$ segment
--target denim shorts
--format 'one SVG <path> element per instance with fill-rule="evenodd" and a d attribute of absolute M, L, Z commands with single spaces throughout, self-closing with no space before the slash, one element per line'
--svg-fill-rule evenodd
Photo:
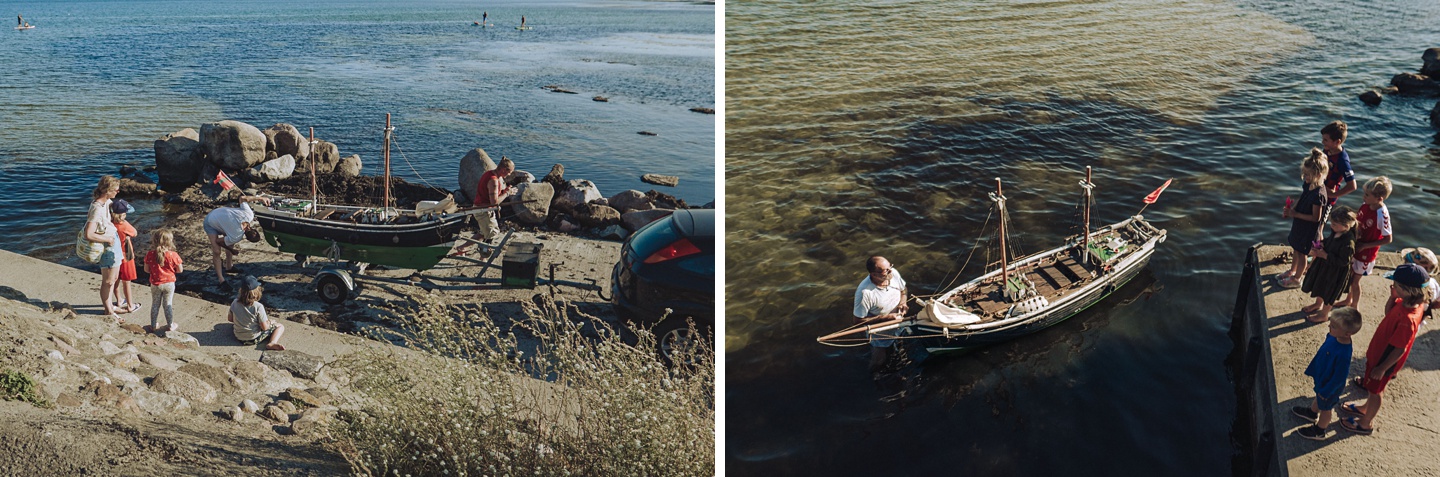
<path fill-rule="evenodd" d="M 98 263 L 101 268 L 113 268 L 119 266 L 120 262 L 117 258 L 115 251 L 111 248 L 105 248 L 100 258 Z"/>

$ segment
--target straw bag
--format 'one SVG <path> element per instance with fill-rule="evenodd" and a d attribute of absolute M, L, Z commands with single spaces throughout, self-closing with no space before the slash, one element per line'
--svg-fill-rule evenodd
<path fill-rule="evenodd" d="M 77 256 L 89 263 L 98 263 L 104 251 L 104 243 L 90 241 L 87 236 L 86 232 L 91 222 L 88 220 L 77 234 L 75 249 Z M 101 235 L 109 233 L 102 222 L 98 230 Z"/>

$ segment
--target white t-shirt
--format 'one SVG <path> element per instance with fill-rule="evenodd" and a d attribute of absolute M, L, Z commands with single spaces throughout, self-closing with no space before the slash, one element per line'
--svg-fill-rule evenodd
<path fill-rule="evenodd" d="M 238 299 L 233 301 L 230 310 L 234 318 L 234 336 L 241 341 L 248 341 L 253 339 L 262 332 L 259 323 L 268 321 L 264 306 L 258 301 L 249 306 L 245 306 Z"/>
<path fill-rule="evenodd" d="M 92 202 L 89 214 L 90 222 L 87 226 L 93 230 L 95 222 L 101 224 L 107 232 L 107 235 L 110 239 L 110 244 L 105 247 L 112 250 L 116 258 L 116 263 L 124 262 L 125 258 L 118 230 L 114 223 L 110 208 L 112 201 L 107 199 L 104 203 Z"/>
<path fill-rule="evenodd" d="M 253 211 L 246 202 L 242 202 L 239 207 L 223 207 L 213 210 L 206 215 L 204 223 L 214 229 L 221 231 L 226 244 L 232 246 L 240 242 L 244 237 L 245 230 L 242 223 L 252 222 L 255 218 Z"/>
<path fill-rule="evenodd" d="M 880 287 L 874 284 L 868 274 L 857 287 L 854 298 L 854 308 L 853 312 L 856 318 L 863 318 L 893 312 L 902 302 L 906 285 L 898 270 L 892 267 L 889 279 L 889 285 L 885 287 Z"/>

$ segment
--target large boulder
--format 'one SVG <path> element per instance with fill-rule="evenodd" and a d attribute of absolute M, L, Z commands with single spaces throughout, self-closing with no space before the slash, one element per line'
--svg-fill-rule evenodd
<path fill-rule="evenodd" d="M 1422 55 L 1423 65 L 1421 69 L 1421 74 L 1428 76 L 1435 77 L 1440 76 L 1440 48 L 1428 48 Z"/>
<path fill-rule="evenodd" d="M 656 208 L 665 209 L 685 209 L 690 207 L 682 200 L 671 195 L 652 190 L 645 194 L 649 200 Z"/>
<path fill-rule="evenodd" d="M 534 176 L 528 172 L 517 169 L 507 176 L 504 180 L 507 185 L 513 186 L 518 184 L 535 182 L 536 180 Z"/>
<path fill-rule="evenodd" d="M 608 198 L 607 204 L 611 207 L 619 211 L 623 214 L 628 212 L 635 211 L 651 210 L 655 208 L 650 202 L 648 197 L 642 192 L 635 190 L 627 190 Z"/>
<path fill-rule="evenodd" d="M 318 357 L 294 350 L 287 350 L 279 351 L 267 350 L 262 353 L 260 362 L 276 369 L 288 371 L 297 377 L 314 380 L 320 370 L 325 364 L 323 360 Z"/>
<path fill-rule="evenodd" d="M 167 189 L 183 189 L 196 181 L 201 168 L 201 151 L 198 132 L 193 129 L 186 128 L 157 139 L 154 144 L 156 165 L 156 171 L 162 184 L 165 184 Z"/>
<path fill-rule="evenodd" d="M 1429 95 L 1440 94 L 1440 83 L 1428 76 L 1414 73 L 1401 73 L 1396 75 L 1392 79 L 1391 84 L 1397 88 L 1401 94 L 1412 94 Z"/>
<path fill-rule="evenodd" d="M 180 397 L 192 402 L 205 403 L 213 402 L 217 396 L 217 391 L 213 386 L 201 379 L 184 372 L 178 371 L 162 370 L 154 377 L 151 384 L 152 389 L 159 392 Z"/>
<path fill-rule="evenodd" d="M 487 172 L 496 168 L 496 164 L 482 148 L 475 148 L 467 153 L 460 161 L 458 176 L 459 189 L 464 193 L 462 197 L 464 203 L 474 203 L 477 186 L 482 175 Z"/>
<path fill-rule="evenodd" d="M 318 140 L 312 150 L 310 159 L 314 161 L 317 174 L 327 174 L 333 172 L 341 160 L 337 145 L 323 140 Z"/>
<path fill-rule="evenodd" d="M 120 189 L 116 196 L 124 198 L 151 196 L 155 194 L 157 190 L 156 185 L 143 175 L 138 175 L 131 177 L 123 178 L 119 180 L 120 184 Z"/>
<path fill-rule="evenodd" d="M 587 203 L 576 206 L 573 211 L 574 217 L 579 224 L 586 227 L 605 227 L 619 224 L 620 220 L 620 213 L 614 209 L 608 206 L 592 204 Z"/>
<path fill-rule="evenodd" d="M 335 170 L 335 172 L 343 177 L 352 178 L 360 176 L 362 169 L 362 162 L 359 154 L 353 154 L 343 159 Z"/>
<path fill-rule="evenodd" d="M 267 140 L 267 152 L 273 152 L 276 157 L 291 156 L 298 162 L 302 162 L 309 157 L 310 147 L 308 139 L 293 125 L 282 123 L 278 123 L 262 131 Z"/>
<path fill-rule="evenodd" d="M 668 209 L 655 209 L 653 210 L 648 210 L 628 212 L 621 215 L 621 225 L 626 229 L 633 232 L 646 225 L 654 221 L 668 216 L 675 211 Z"/>
<path fill-rule="evenodd" d="M 265 162 L 253 168 L 245 170 L 247 178 L 255 182 L 271 182 L 289 178 L 295 170 L 296 166 L 296 159 L 292 156 L 287 154 L 276 159 Z"/>
<path fill-rule="evenodd" d="M 538 225 L 544 223 L 549 213 L 549 208 L 554 196 L 554 189 L 550 184 L 542 182 L 535 183 L 523 183 L 516 186 L 519 192 L 513 198 L 522 202 L 510 206 L 516 220 L 520 222 L 532 225 Z"/>
<path fill-rule="evenodd" d="M 573 211 L 579 206 L 604 197 L 592 181 L 577 179 L 566 182 L 567 187 L 556 191 L 553 206 L 565 211 Z"/>
<path fill-rule="evenodd" d="M 202 149 L 211 163 L 225 170 L 241 170 L 250 168 L 264 161 L 266 149 L 266 137 L 258 128 L 242 122 L 229 120 L 202 125 L 199 139 Z"/>
<path fill-rule="evenodd" d="M 549 183 L 554 187 L 557 192 L 562 190 L 568 186 L 563 177 L 564 175 L 564 166 L 560 164 L 553 165 L 551 171 L 541 180 L 544 182 Z"/>

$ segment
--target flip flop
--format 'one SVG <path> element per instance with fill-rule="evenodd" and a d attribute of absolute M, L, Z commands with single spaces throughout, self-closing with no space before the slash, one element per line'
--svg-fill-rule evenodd
<path fill-rule="evenodd" d="M 108 318 L 113 321 L 118 325 L 122 325 L 125 324 L 125 320 L 117 314 L 111 313 Z"/>
<path fill-rule="evenodd" d="M 1363 415 L 1363 409 L 1353 403 L 1344 403 L 1337 406 L 1336 409 L 1339 413 L 1353 417 L 1357 417 Z"/>
<path fill-rule="evenodd" d="M 1341 427 L 1349 431 L 1359 435 L 1371 435 L 1375 430 L 1373 426 L 1370 428 L 1362 428 L 1358 423 L 1358 418 L 1352 417 L 1347 417 L 1340 420 Z"/>
<path fill-rule="evenodd" d="M 142 304 L 137 302 L 138 303 L 131 303 L 129 307 L 129 312 L 134 312 L 142 308 Z"/>

